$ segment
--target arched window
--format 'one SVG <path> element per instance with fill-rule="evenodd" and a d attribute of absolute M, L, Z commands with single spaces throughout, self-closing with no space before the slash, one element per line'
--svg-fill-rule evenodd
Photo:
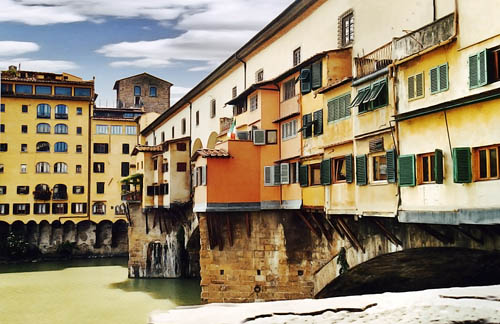
<path fill-rule="evenodd" d="M 36 165 L 36 173 L 49 173 L 50 171 L 50 164 L 47 162 L 38 162 Z"/>
<path fill-rule="evenodd" d="M 37 126 L 37 133 L 50 133 L 50 125 L 46 123 L 39 123 Z"/>
<path fill-rule="evenodd" d="M 50 118 L 51 116 L 51 106 L 47 104 L 39 104 L 37 107 L 37 118 Z"/>
<path fill-rule="evenodd" d="M 68 126 L 64 124 L 57 124 L 56 126 L 55 124 L 54 130 L 55 134 L 68 134 Z"/>
<path fill-rule="evenodd" d="M 54 146 L 54 152 L 67 152 L 68 150 L 68 148 L 67 143 L 63 142 L 56 142 Z"/>
<path fill-rule="evenodd" d="M 66 105 L 62 104 L 55 106 L 55 118 L 58 119 L 67 119 L 68 117 L 68 108 Z"/>
<path fill-rule="evenodd" d="M 54 173 L 67 173 L 67 164 L 63 162 L 58 162 L 54 164 Z"/>
<path fill-rule="evenodd" d="M 50 144 L 47 142 L 38 142 L 36 145 L 36 151 L 39 152 L 49 152 L 50 150 Z"/>
<path fill-rule="evenodd" d="M 37 200 L 50 200 L 51 194 L 49 187 L 47 184 L 38 184 L 35 188 L 34 195 L 34 199 Z"/>
<path fill-rule="evenodd" d="M 62 184 L 56 184 L 53 189 L 53 199 L 56 200 L 63 200 L 67 199 L 67 189 L 66 185 Z"/>
<path fill-rule="evenodd" d="M 94 203 L 92 208 L 93 212 L 93 214 L 100 215 L 104 215 L 106 212 L 106 205 L 102 202 L 98 202 Z"/>

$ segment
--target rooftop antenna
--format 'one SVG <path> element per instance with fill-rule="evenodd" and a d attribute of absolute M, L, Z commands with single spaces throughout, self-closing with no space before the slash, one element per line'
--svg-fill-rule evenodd
<path fill-rule="evenodd" d="M 21 63 L 19 63 L 18 67 L 18 71 L 22 70 L 21 69 Z"/>

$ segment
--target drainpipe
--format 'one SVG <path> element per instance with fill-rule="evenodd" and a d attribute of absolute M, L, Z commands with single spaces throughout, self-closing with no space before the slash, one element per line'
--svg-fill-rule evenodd
<path fill-rule="evenodd" d="M 436 8 L 436 0 L 432 0 L 433 17 L 433 21 L 436 21 L 436 15 L 437 17 Z"/>
<path fill-rule="evenodd" d="M 243 63 L 244 69 L 244 88 L 243 90 L 247 89 L 246 88 L 246 84 L 247 70 L 247 66 L 245 61 L 239 57 L 238 58 L 238 54 L 235 54 L 235 58 L 242 63 Z"/>
<path fill-rule="evenodd" d="M 91 178 L 92 160 L 91 162 L 92 140 L 91 136 L 92 128 L 92 122 L 91 124 L 92 116 L 92 110 L 95 103 L 96 96 L 94 92 L 92 99 L 89 100 L 88 109 L 88 136 L 87 143 L 88 141 L 87 147 L 88 153 L 87 160 L 87 183 L 88 181 L 87 190 L 87 218 L 90 222 L 90 211 L 92 207 L 90 204 L 91 198 L 91 189 L 92 185 Z M 95 77 L 93 78 L 94 82 L 95 82 Z"/>
<path fill-rule="evenodd" d="M 189 123 L 189 161 L 190 170 L 189 179 L 190 197 L 193 197 L 193 187 L 192 182 L 193 174 L 191 166 L 191 162 L 192 152 L 191 153 L 192 147 L 192 102 L 188 100 L 189 106 L 189 118 L 190 116 Z"/>

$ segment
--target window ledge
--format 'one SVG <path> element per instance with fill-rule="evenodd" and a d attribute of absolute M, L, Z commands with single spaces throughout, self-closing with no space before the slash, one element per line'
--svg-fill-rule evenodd
<path fill-rule="evenodd" d="M 378 181 L 373 181 L 368 184 L 371 186 L 375 186 L 388 185 L 389 183 L 388 181 L 384 180 L 380 180 Z"/>

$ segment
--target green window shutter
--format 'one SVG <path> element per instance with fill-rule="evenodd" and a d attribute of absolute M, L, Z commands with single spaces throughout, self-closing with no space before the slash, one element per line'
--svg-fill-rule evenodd
<path fill-rule="evenodd" d="M 327 121 L 330 122 L 334 120 L 334 109 L 335 101 L 337 100 L 330 100 L 329 102 L 328 100 L 327 107 L 328 111 L 327 116 Z"/>
<path fill-rule="evenodd" d="M 310 68 L 303 68 L 301 71 L 300 75 L 301 85 L 301 92 L 302 94 L 306 94 L 310 92 L 311 90 L 311 72 Z"/>
<path fill-rule="evenodd" d="M 353 158 L 352 154 L 350 154 L 345 156 L 346 172 L 346 182 L 348 183 L 352 183 L 353 181 Z"/>
<path fill-rule="evenodd" d="M 474 54 L 474 55 L 469 56 L 468 65 L 469 63 L 469 88 L 471 89 L 477 87 L 479 83 L 479 79 L 478 77 L 479 73 L 478 68 L 478 54 Z"/>
<path fill-rule="evenodd" d="M 331 184 L 331 159 L 326 159 L 328 160 L 323 160 L 320 165 L 320 176 L 321 184 L 323 185 L 327 185 Z"/>
<path fill-rule="evenodd" d="M 484 50 L 478 54 L 479 76 L 479 86 L 482 86 L 488 83 L 487 71 L 487 53 L 486 49 Z"/>
<path fill-rule="evenodd" d="M 435 153 L 435 170 L 434 168 L 435 181 L 438 185 L 443 183 L 443 155 L 442 150 L 436 148 Z"/>
<path fill-rule="evenodd" d="M 398 158 L 399 174 L 399 184 L 401 187 L 406 186 L 416 186 L 415 173 L 415 155 L 403 155 Z"/>
<path fill-rule="evenodd" d="M 278 165 L 274 165 L 274 180 L 273 184 L 275 185 L 279 185 L 281 182 L 281 167 L 278 163 Z"/>
<path fill-rule="evenodd" d="M 312 83 L 312 89 L 317 89 L 321 87 L 322 83 L 322 62 L 320 61 L 313 63 L 311 67 L 311 71 L 312 77 L 311 75 Z"/>
<path fill-rule="evenodd" d="M 308 127 L 306 129 L 306 137 L 311 137 L 313 131 L 312 114 L 310 113 L 306 115 L 307 123 Z"/>
<path fill-rule="evenodd" d="M 408 99 L 412 99 L 415 98 L 415 76 L 410 76 L 408 79 Z"/>
<path fill-rule="evenodd" d="M 317 136 L 322 134 L 323 132 L 323 109 L 319 110 L 314 112 L 314 135 Z"/>
<path fill-rule="evenodd" d="M 307 138 L 307 133 L 306 128 L 304 128 L 307 124 L 307 115 L 303 115 L 302 120 L 302 134 L 303 138 Z"/>
<path fill-rule="evenodd" d="M 437 93 L 439 91 L 438 82 L 438 68 L 436 67 L 437 68 L 432 68 L 430 71 L 430 88 L 431 94 Z"/>
<path fill-rule="evenodd" d="M 340 117 L 340 110 L 339 101 L 340 100 L 336 99 L 334 101 L 334 116 L 333 120 L 338 120 Z"/>
<path fill-rule="evenodd" d="M 356 183 L 361 186 L 367 184 L 367 159 L 366 155 L 359 155 L 357 156 L 356 157 Z"/>
<path fill-rule="evenodd" d="M 395 149 L 393 149 L 386 152 L 387 168 L 387 179 L 389 183 L 396 183 L 396 154 Z"/>
<path fill-rule="evenodd" d="M 344 96 L 345 113 L 345 117 L 349 116 L 351 115 L 350 106 L 351 96 L 350 94 L 346 94 L 348 95 Z"/>
<path fill-rule="evenodd" d="M 461 147 L 459 148 L 453 148 L 452 152 L 453 156 L 454 180 L 455 183 L 469 183 L 472 181 L 471 166 L 471 153 L 469 147 Z"/>
<path fill-rule="evenodd" d="M 299 168 L 299 182 L 301 187 L 307 187 L 308 185 L 308 166 L 306 165 L 302 166 L 302 164 Z"/>
<path fill-rule="evenodd" d="M 448 89 L 448 65 L 446 62 L 446 64 L 440 65 L 439 68 L 439 91 L 444 91 Z"/>
<path fill-rule="evenodd" d="M 418 98 L 423 96 L 424 94 L 424 80 L 423 73 L 422 73 L 415 75 L 415 97 Z"/>

